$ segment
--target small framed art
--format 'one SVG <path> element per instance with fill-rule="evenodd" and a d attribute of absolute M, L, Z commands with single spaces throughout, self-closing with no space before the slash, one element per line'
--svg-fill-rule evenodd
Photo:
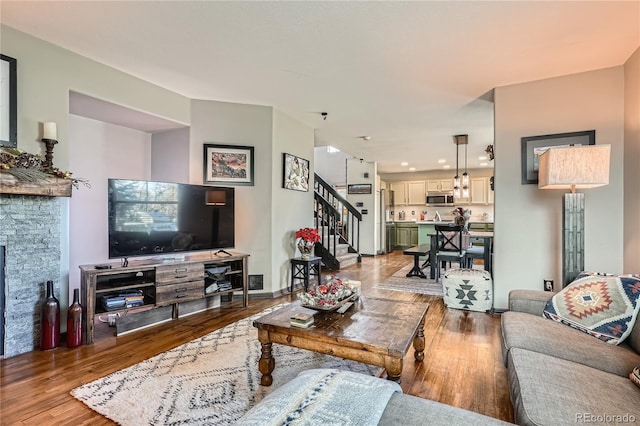
<path fill-rule="evenodd" d="M 204 173 L 203 180 L 204 184 L 214 184 L 245 185 L 254 186 L 254 148 L 249 146 L 226 145 L 210 144 L 204 144 L 204 162 L 203 169 Z"/>
<path fill-rule="evenodd" d="M 349 184 L 348 187 L 348 194 L 371 194 L 372 192 L 372 184 Z"/>
<path fill-rule="evenodd" d="M 309 191 L 309 160 L 304 159 L 288 153 L 283 153 L 283 188 L 300 191 Z"/>

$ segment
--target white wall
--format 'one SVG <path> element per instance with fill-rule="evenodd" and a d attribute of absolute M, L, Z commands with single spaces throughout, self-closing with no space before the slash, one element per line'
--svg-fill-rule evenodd
<path fill-rule="evenodd" d="M 494 281 L 496 308 L 506 308 L 508 292 L 513 289 L 542 289 L 543 278 L 554 278 L 556 289 L 560 289 L 562 264 L 562 240 L 561 236 L 562 190 L 539 190 L 536 185 L 521 185 L 521 137 L 596 129 L 596 144 L 612 144 L 610 182 L 607 186 L 586 191 L 585 234 L 585 269 L 619 274 L 623 269 L 623 133 L 624 79 L 622 66 L 533 82 L 496 88 L 495 93 L 495 215 Z"/>
<path fill-rule="evenodd" d="M 271 231 L 271 262 L 273 266 L 271 291 L 275 291 L 286 288 L 290 278 L 290 259 L 299 256 L 295 243 L 295 231 L 300 228 L 313 226 L 313 212 L 314 152 L 313 148 L 314 138 L 314 132 L 312 128 L 306 126 L 275 109 L 273 115 L 272 177 L 271 182 L 271 216 L 273 221 Z M 283 171 L 283 153 L 288 153 L 306 159 L 310 161 L 310 174 L 309 191 L 305 192 L 285 189 L 282 187 Z M 258 211 L 264 210 L 260 206 L 256 206 Z"/>
<path fill-rule="evenodd" d="M 640 181 L 640 130 L 640 47 L 629 59 L 624 66 L 625 80 L 625 85 L 624 154 L 624 209 L 625 213 L 624 226 L 624 272 L 640 274 L 640 213 L 640 191 L 637 186 Z"/>
<path fill-rule="evenodd" d="M 40 142 L 42 121 L 57 121 L 58 141 L 54 151 L 54 165 L 65 170 L 70 170 L 78 176 L 83 176 L 71 167 L 71 155 L 76 148 L 69 139 L 69 91 L 71 90 L 178 122 L 189 123 L 190 115 L 190 104 L 187 98 L 109 67 L 0 24 L 0 39 L 2 43 L 2 53 L 17 60 L 18 130 L 18 148 L 35 154 L 44 153 L 44 145 Z M 79 275 L 78 269 L 70 269 L 70 254 L 72 242 L 69 238 L 69 200 L 62 200 L 61 268 L 59 280 L 61 284 L 61 305 L 64 311 L 68 303 L 67 296 L 69 275 Z M 96 156 L 85 157 L 89 165 L 103 163 L 103 159 Z M 86 222 L 92 217 L 87 213 L 82 216 Z M 73 192 L 94 190 L 84 188 Z"/>
<path fill-rule="evenodd" d="M 164 182 L 189 183 L 189 163 L 190 147 L 189 142 L 190 128 L 185 128 L 152 134 L 151 155 L 151 180 Z"/>
<path fill-rule="evenodd" d="M 348 202 L 354 206 L 358 211 L 367 210 L 368 213 L 362 215 L 362 221 L 360 224 L 360 253 L 366 255 L 375 255 L 377 252 L 377 243 L 379 236 L 379 228 L 376 224 L 376 217 L 378 209 L 377 204 L 379 197 L 379 192 L 377 192 L 375 187 L 377 172 L 377 165 L 373 162 L 367 162 L 354 159 L 347 159 L 347 185 L 356 184 L 372 184 L 372 194 L 347 194 L 346 198 Z M 355 206 L 357 202 L 362 202 L 364 206 L 360 207 Z M 364 173 L 368 173 L 369 178 L 364 178 Z"/>
<path fill-rule="evenodd" d="M 347 181 L 346 160 L 354 158 L 354 157 L 341 151 L 335 152 L 328 152 L 327 146 L 314 148 L 314 170 L 321 178 L 331 185 L 336 186 L 345 186 Z"/>
<path fill-rule="evenodd" d="M 72 243 L 69 248 L 69 290 L 80 287 L 79 265 L 108 262 L 108 229 L 107 178 L 115 178 L 149 180 L 150 174 L 151 134 L 79 116 L 69 115 L 68 128 L 68 142 L 74 148 L 70 151 L 69 164 L 75 176 L 88 179 L 91 189 L 81 185 L 79 189 L 74 188 L 69 207 L 69 238 Z"/>

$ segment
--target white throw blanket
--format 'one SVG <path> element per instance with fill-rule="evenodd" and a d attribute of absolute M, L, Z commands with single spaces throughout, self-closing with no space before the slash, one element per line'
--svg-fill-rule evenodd
<path fill-rule="evenodd" d="M 374 425 L 378 423 L 393 392 L 403 392 L 397 383 L 357 373 L 332 369 L 313 369 L 302 372 L 293 380 L 279 388 L 246 413 L 236 424 L 241 425 Z"/>

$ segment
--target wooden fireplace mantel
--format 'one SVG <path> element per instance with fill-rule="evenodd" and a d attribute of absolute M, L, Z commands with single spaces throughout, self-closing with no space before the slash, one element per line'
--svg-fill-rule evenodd
<path fill-rule="evenodd" d="M 72 193 L 72 180 L 51 176 L 37 182 L 30 182 L 18 180 L 15 176 L 5 172 L 0 172 L 0 194 L 31 195 L 38 196 L 71 197 Z"/>

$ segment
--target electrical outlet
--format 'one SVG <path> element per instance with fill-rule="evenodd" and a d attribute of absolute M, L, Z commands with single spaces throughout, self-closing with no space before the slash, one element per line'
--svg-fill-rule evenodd
<path fill-rule="evenodd" d="M 543 279 L 544 285 L 544 290 L 547 291 L 553 291 L 553 280 L 549 280 L 545 279 L 544 281 Z"/>

